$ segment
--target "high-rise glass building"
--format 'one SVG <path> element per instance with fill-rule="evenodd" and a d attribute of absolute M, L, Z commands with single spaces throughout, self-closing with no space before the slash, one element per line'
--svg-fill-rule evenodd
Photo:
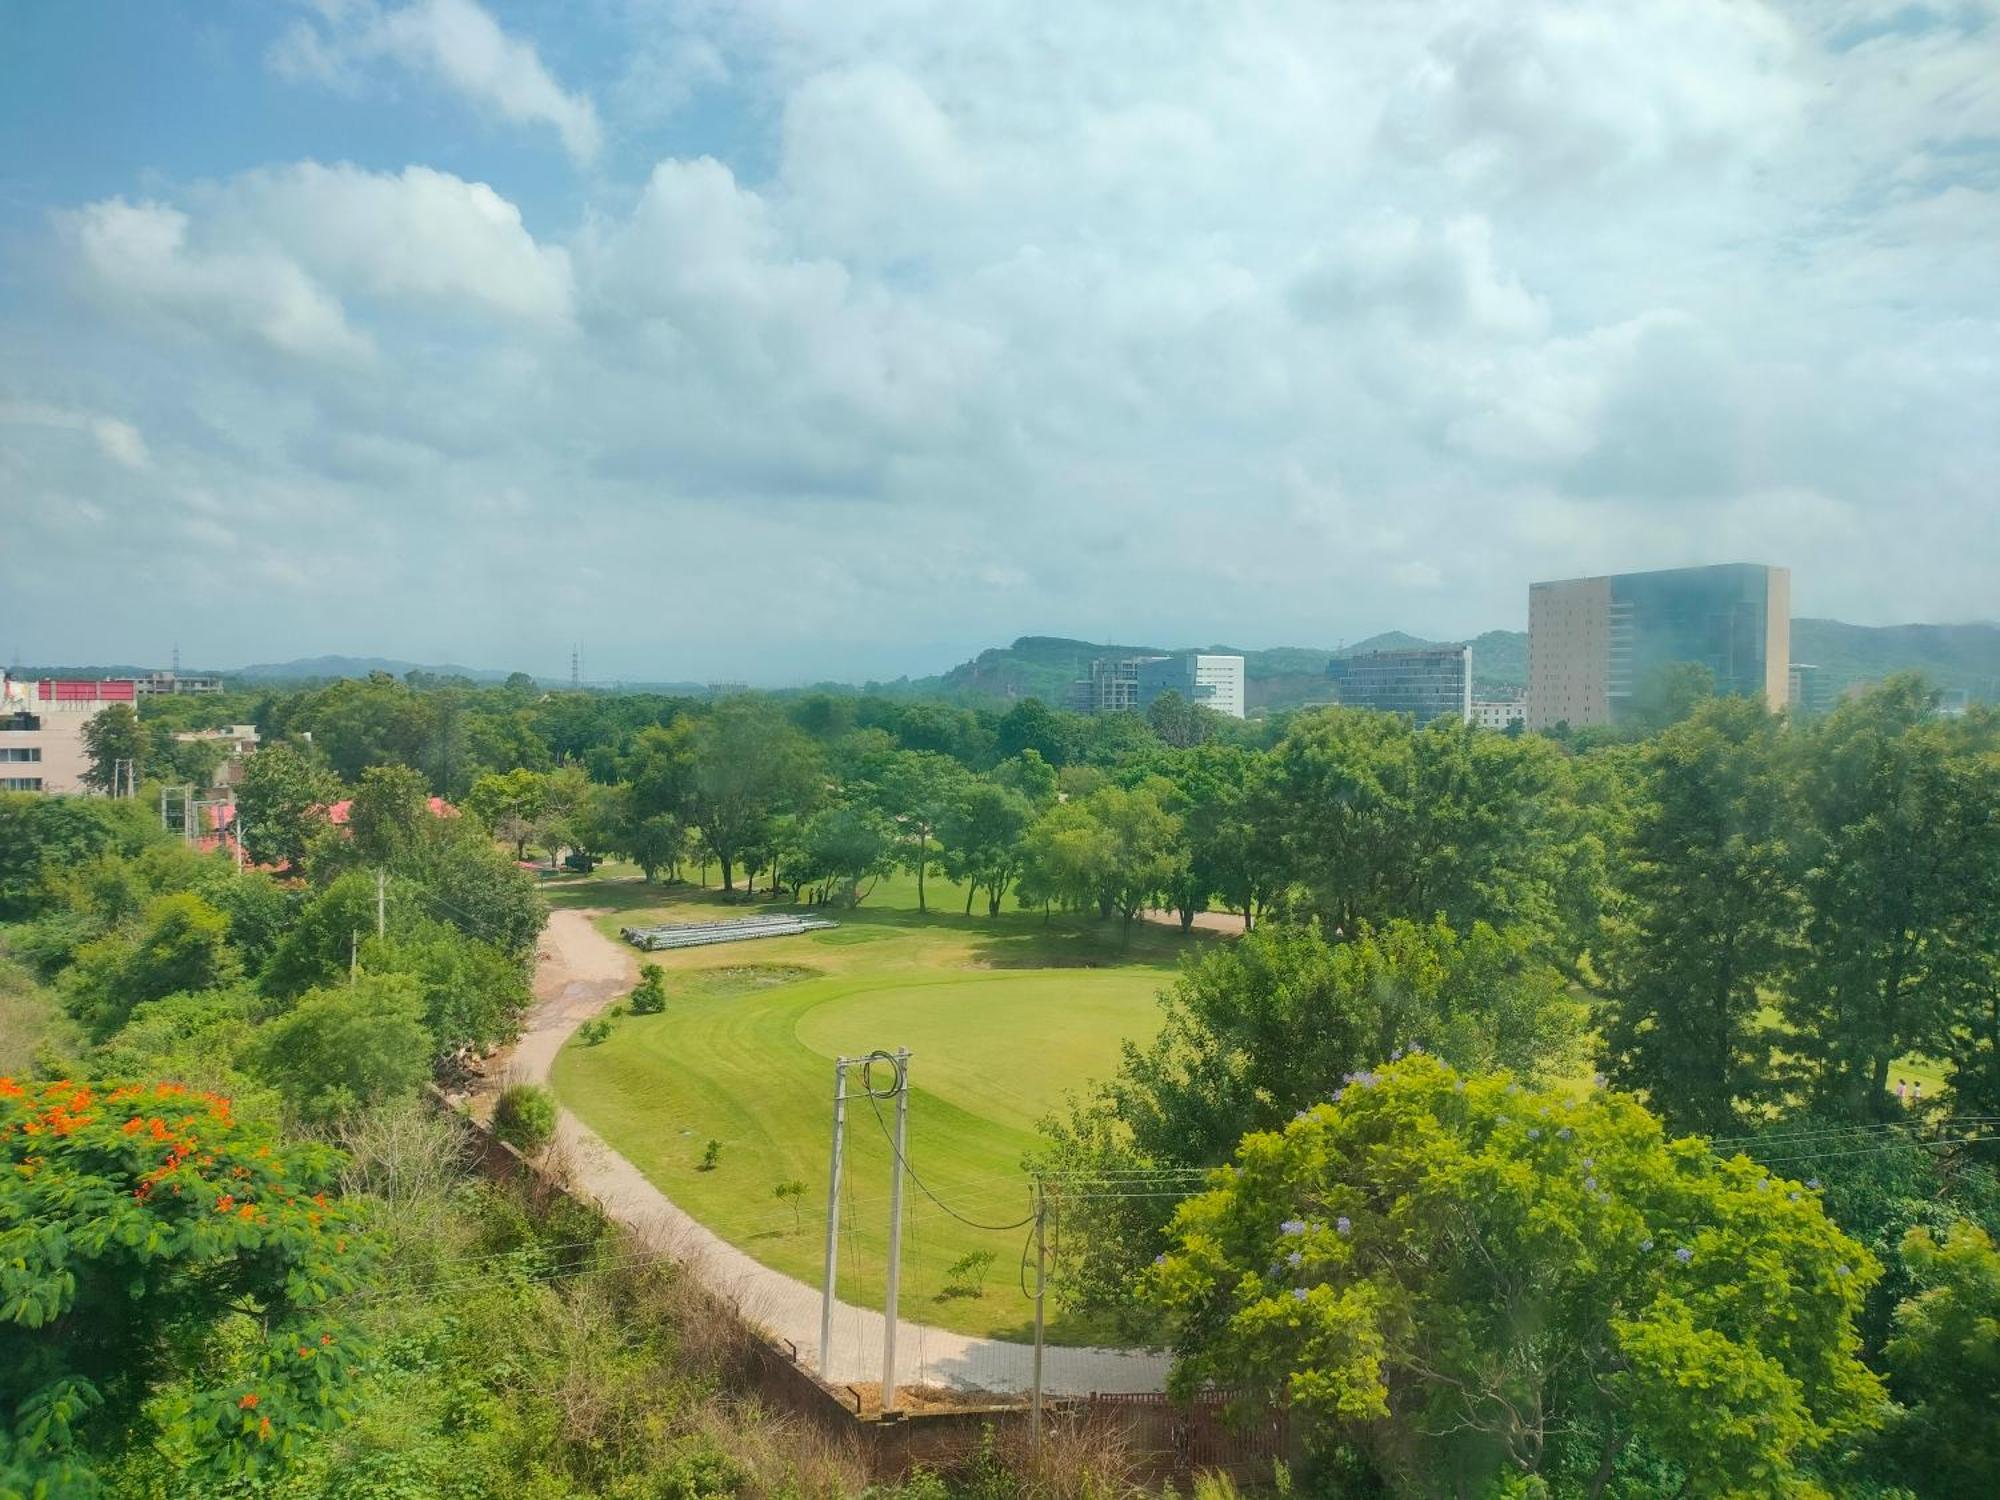
<path fill-rule="evenodd" d="M 1562 722 L 1577 727 L 1620 722 L 1642 703 L 1668 667 L 1695 663 L 1710 671 L 1717 694 L 1755 696 L 1777 709 L 1789 698 L 1789 569 L 1753 564 L 1723 565 L 1537 583 L 1530 585 L 1528 727 L 1547 728 Z"/>
<path fill-rule="evenodd" d="M 1470 646 L 1464 645 L 1443 646 L 1362 652 L 1333 658 L 1327 670 L 1342 705 L 1410 714 L 1418 727 L 1443 717 L 1469 721 L 1472 712 Z"/>

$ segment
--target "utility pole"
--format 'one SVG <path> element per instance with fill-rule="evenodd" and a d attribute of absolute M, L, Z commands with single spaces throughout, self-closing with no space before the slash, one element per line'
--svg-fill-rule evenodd
<path fill-rule="evenodd" d="M 243 872 L 245 860 L 244 847 L 244 826 L 239 818 L 236 822 L 235 855 L 237 868 L 239 875 Z"/>
<path fill-rule="evenodd" d="M 376 885 L 376 928 L 378 940 L 385 937 L 385 909 L 386 871 L 378 867 Z"/>
<path fill-rule="evenodd" d="M 900 1250 L 902 1230 L 902 1194 L 906 1155 L 908 1099 L 907 1075 L 910 1053 L 907 1048 L 899 1048 L 893 1059 L 895 1074 L 896 1116 L 889 1214 L 889 1234 L 885 1302 L 885 1320 L 881 1390 L 881 1411 L 885 1418 L 896 1411 L 895 1349 L 898 1317 Z"/>
<path fill-rule="evenodd" d="M 843 1057 L 836 1059 L 833 1125 L 826 1222 L 822 1308 L 819 1353 L 819 1370 L 822 1380 L 832 1379 L 831 1334 L 836 1288 L 839 1200 L 846 1113 L 846 1075 L 850 1060 Z"/>
<path fill-rule="evenodd" d="M 1032 1366 L 1031 1441 L 1039 1453 L 1043 1436 L 1043 1361 L 1045 1328 L 1046 1228 L 1047 1205 L 1043 1180 L 1038 1172 L 1034 1185 L 1034 1228 L 1036 1263 L 1036 1277 L 1034 1303 L 1034 1337 Z"/>
<path fill-rule="evenodd" d="M 351 930 L 350 937 L 350 985 L 355 984 L 358 973 L 358 930 Z"/>

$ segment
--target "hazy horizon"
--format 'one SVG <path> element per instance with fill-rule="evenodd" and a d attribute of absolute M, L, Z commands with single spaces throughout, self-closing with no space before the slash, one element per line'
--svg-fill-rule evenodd
<path fill-rule="evenodd" d="M 988 12 L 899 0 L 816 7 L 785 0 L 598 0 L 569 10 L 458 0 L 132 6 L 84 0 L 12 13 L 0 52 L 0 125 L 13 149 L 0 184 L 0 513 L 10 537 L 0 650 L 34 661 L 271 663 L 332 652 L 566 675 L 573 641 L 595 681 L 739 680 L 759 685 L 930 675 L 1025 633 L 1160 644 L 1331 645 L 1393 629 L 1444 639 L 1524 626 L 1529 580 L 1743 559 L 1790 566 L 1795 614 L 1869 624 L 1992 619 L 2000 542 L 1990 511 L 1999 466 L 2000 25 L 1888 3 L 1500 4 L 1142 8 L 1068 4 Z"/>

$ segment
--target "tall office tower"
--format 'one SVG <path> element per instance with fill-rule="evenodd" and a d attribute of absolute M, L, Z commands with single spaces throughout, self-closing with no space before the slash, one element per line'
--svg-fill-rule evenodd
<path fill-rule="evenodd" d="M 1789 569 L 1755 564 L 1726 564 L 1538 583 L 1530 585 L 1528 727 L 1541 730 L 1563 722 L 1575 727 L 1621 722 L 1641 705 L 1667 668 L 1684 663 L 1708 668 L 1718 694 L 1757 696 L 1776 709 L 1790 698 Z"/>

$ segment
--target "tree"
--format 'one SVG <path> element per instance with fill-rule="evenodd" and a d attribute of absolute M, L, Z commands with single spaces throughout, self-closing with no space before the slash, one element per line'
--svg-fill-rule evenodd
<path fill-rule="evenodd" d="M 688 819 L 720 866 L 725 890 L 734 890 L 733 874 L 745 854 L 768 841 L 770 820 L 779 810 L 806 811 L 814 798 L 816 779 L 812 745 L 794 728 L 771 710 L 733 699 L 720 705 L 689 732 L 692 763 L 687 805 Z"/>
<path fill-rule="evenodd" d="M 1961 1220 L 1940 1236 L 1923 1227 L 1909 1230 L 1901 1251 L 1919 1290 L 1896 1309 L 1894 1332 L 1884 1352 L 1894 1392 L 1905 1408 L 1889 1437 L 1897 1477 L 1917 1481 L 1920 1493 L 1946 1500 L 1977 1500 L 2000 1493 L 2000 1442 L 1995 1441 L 1994 1416 L 2000 1409 L 2000 1251 L 1987 1231 Z"/>
<path fill-rule="evenodd" d="M 1021 869 L 1024 856 L 1023 839 L 1034 815 L 1028 799 L 1017 791 L 993 781 L 973 777 L 963 787 L 939 828 L 946 876 L 967 886 L 967 914 L 978 889 L 985 888 L 989 916 L 998 915 L 1004 896 Z"/>
<path fill-rule="evenodd" d="M 1558 930 L 1558 895 L 1563 877 L 1560 751 L 1540 737 L 1512 740 L 1444 719 L 1413 733 L 1402 717 L 1357 709 L 1335 709 L 1299 716 L 1273 752 L 1260 806 L 1276 822 L 1286 873 L 1306 884 L 1314 908 L 1330 927 L 1351 932 L 1359 922 L 1441 915 L 1457 930 L 1482 920 L 1501 927 L 1523 922 L 1552 937 Z"/>
<path fill-rule="evenodd" d="M 518 768 L 504 773 L 486 773 L 475 779 L 466 799 L 466 810 L 481 822 L 496 836 L 513 844 L 517 861 L 525 859 L 527 845 L 533 835 L 535 823 L 543 814 L 549 790 L 547 776 L 533 770 Z"/>
<path fill-rule="evenodd" d="M 1805 747 L 1801 797 L 1808 816 L 1797 863 L 1809 915 L 1789 981 L 1784 1018 L 1803 1042 L 1801 1080 L 1815 1101 L 1853 1117 L 1884 1117 L 1897 1106 L 1887 1087 L 1894 1060 L 1913 1050 L 1943 1050 L 1954 1001 L 1969 989 L 1991 988 L 1994 918 L 1979 900 L 1995 860 L 2000 821 L 1967 795 L 1992 783 L 1969 774 L 1952 728 L 1932 717 L 1933 696 L 1919 678 L 1905 676 L 1839 709 L 1811 729 Z"/>
<path fill-rule="evenodd" d="M 342 1157 L 324 1145 L 283 1140 L 268 1125 L 236 1119 L 227 1099 L 169 1083 L 80 1085 L 67 1081 L 27 1085 L 0 1078 L 0 1431 L 0 1471 L 10 1467 L 26 1493 L 88 1493 L 93 1452 L 153 1445 L 216 1482 L 267 1468 L 312 1434 L 340 1426 L 368 1350 L 331 1306 L 366 1283 L 377 1248 L 336 1188 Z M 180 1400 L 151 1404 L 153 1385 L 193 1349 L 205 1356 Z"/>
<path fill-rule="evenodd" d="M 397 973 L 415 980 L 422 998 L 422 1022 L 439 1055 L 482 1051 L 517 1039 L 532 997 L 525 968 L 494 944 L 470 936 L 447 923 L 409 912 L 400 912 L 386 940 L 364 939 L 359 950 L 360 962 L 370 973 Z"/>
<path fill-rule="evenodd" d="M 1649 741 L 1643 752 L 1640 807 L 1622 863 L 1625 915 L 1617 926 L 1608 965 L 1611 1004 L 1605 1029 L 1608 1071 L 1622 1086 L 1645 1090 L 1653 1108 L 1675 1129 L 1725 1134 L 1771 1097 L 1772 1029 L 1759 1019 L 1766 992 L 1779 981 L 1801 915 L 1788 836 L 1797 821 L 1781 739 L 1782 721 L 1748 698 L 1707 701 L 1695 714 Z"/>
<path fill-rule="evenodd" d="M 305 1121 L 330 1122 L 359 1109 L 412 1091 L 430 1072 L 434 1040 L 422 1024 L 423 998 L 415 978 L 398 974 L 361 974 L 350 983 L 306 993 L 291 1010 L 259 1029 L 249 1060 L 255 1074 L 278 1089 L 291 1111 Z"/>
<path fill-rule="evenodd" d="M 1222 724 L 1222 716 L 1206 705 L 1187 701 L 1179 692 L 1171 689 L 1164 692 L 1147 707 L 1148 725 L 1163 743 L 1174 748 L 1185 749 L 1201 745 L 1215 738 Z"/>
<path fill-rule="evenodd" d="M 971 779 L 960 763 L 935 751 L 896 751 L 872 772 L 877 805 L 900 829 L 901 862 L 916 875 L 920 912 L 927 910 L 925 876 L 937 856 L 932 845 L 941 824 L 948 818 Z"/>
<path fill-rule="evenodd" d="M 204 738 L 182 739 L 174 735 L 158 733 L 155 726 L 151 749 L 151 771 L 160 780 L 192 786 L 198 791 L 204 791 L 213 786 L 217 774 L 230 752 L 219 740 Z"/>
<path fill-rule="evenodd" d="M 1628 1096 L 1523 1089 L 1503 1074 L 1470 1079 L 1421 1055 L 1355 1076 L 1281 1130 L 1247 1135 L 1231 1170 L 1177 1213 L 1173 1248 L 1146 1277 L 1146 1293 L 1176 1320 L 1175 1390 L 1211 1382 L 1287 1402 L 1318 1442 L 1351 1444 L 1395 1495 L 1527 1494 L 1504 1486 L 1539 1478 L 1568 1494 L 1603 1495 L 1628 1449 L 1673 1467 L 1683 1496 L 1824 1495 L 1809 1479 L 1814 1457 L 1880 1421 L 1881 1385 L 1860 1361 L 1853 1317 L 1880 1267 L 1826 1217 L 1813 1193 L 1740 1157 L 1720 1161 L 1697 1139 L 1668 1140 L 1656 1120 Z M 1579 1463 L 1554 1436 L 1582 1432 L 1593 1442 Z"/>
<path fill-rule="evenodd" d="M 337 796 L 338 783 L 331 775 L 284 743 L 265 745 L 247 760 L 237 796 L 238 828 L 247 852 L 260 862 L 278 861 L 291 868 L 299 866 L 312 839 L 325 827 L 325 809 Z"/>
<path fill-rule="evenodd" d="M 789 866 L 800 883 L 820 887 L 822 901 L 837 891 L 842 905 L 856 906 L 871 892 L 874 882 L 895 867 L 896 842 L 894 829 L 880 812 L 866 802 L 842 800 L 813 813 L 796 832 L 795 847 Z"/>
<path fill-rule="evenodd" d="M 628 824 L 620 831 L 621 851 L 639 865 L 646 882 L 652 883 L 662 869 L 673 871 L 677 869 L 686 840 L 687 829 L 676 817 L 662 812 Z"/>
<path fill-rule="evenodd" d="M 103 793 L 124 794 L 134 789 L 145 770 L 151 746 L 151 734 L 129 703 L 114 703 L 98 711 L 84 724 L 81 740 L 89 763 L 83 777 L 85 784 Z"/>
<path fill-rule="evenodd" d="M 1420 1044 L 1467 1068 L 1509 1067 L 1525 1078 L 1566 1076 L 1577 1059 L 1587 1017 L 1559 974 L 1533 954 L 1528 935 L 1479 927 L 1463 938 L 1438 922 L 1395 922 L 1333 945 L 1315 928 L 1268 924 L 1190 961 L 1160 1001 L 1163 1022 L 1150 1044 L 1127 1043 L 1114 1075 L 1041 1127 L 1052 1144 L 1039 1165 L 1059 1182 L 1111 1172 L 1177 1170 L 1221 1164 L 1246 1129 L 1270 1129 L 1324 1097 L 1332 1081 Z M 1132 1274 L 1159 1247 L 1168 1214 L 1159 1200 L 1089 1198 L 1067 1211 L 1065 1261 L 1057 1293 L 1072 1307 L 1119 1309 L 1129 1296 Z"/>
<path fill-rule="evenodd" d="M 1068 910 L 1087 910 L 1095 906 L 1105 873 L 1117 855 L 1111 834 L 1081 801 L 1065 801 L 1048 808 L 1029 828 L 1023 841 L 1022 868 L 1016 887 L 1018 900 L 1024 905 L 1060 906 Z"/>
<path fill-rule="evenodd" d="M 371 766 L 363 772 L 350 806 L 347 827 L 356 853 L 366 865 L 379 869 L 398 866 L 409 856 L 415 843 L 426 835 L 433 820 L 429 805 L 429 785 L 422 773 L 402 765 Z"/>
<path fill-rule="evenodd" d="M 146 905 L 137 934 L 129 938 L 118 932 L 81 946 L 67 978 L 70 1009 L 94 1036 L 102 1038 L 122 1025 L 134 1006 L 175 993 L 205 990 L 226 985 L 240 976 L 240 964 L 228 941 L 229 918 L 190 890 L 157 896 Z"/>
<path fill-rule="evenodd" d="M 1119 914 L 1126 935 L 1138 914 L 1160 900 L 1184 851 L 1180 845 L 1181 821 L 1163 805 L 1171 793 L 1171 786 L 1156 779 L 1131 789 L 1109 785 L 1087 798 L 1084 808 L 1108 833 L 1109 861 L 1101 872 L 1097 896 L 1101 911 Z"/>
<path fill-rule="evenodd" d="M 1051 767 L 1062 767 L 1072 759 L 1073 737 L 1068 719 L 1037 698 L 1030 697 L 1017 702 L 1000 719 L 996 727 L 996 751 L 1001 758 L 1019 757 L 1030 750 Z"/>

